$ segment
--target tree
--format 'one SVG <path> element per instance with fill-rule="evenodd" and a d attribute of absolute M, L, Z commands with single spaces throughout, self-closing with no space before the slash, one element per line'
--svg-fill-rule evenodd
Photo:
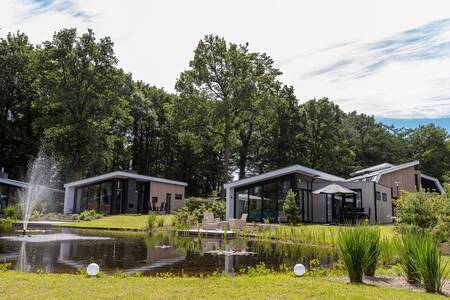
<path fill-rule="evenodd" d="M 283 204 L 283 211 L 285 214 L 289 223 L 293 224 L 297 224 L 299 222 L 299 218 L 301 211 L 296 201 L 296 193 L 291 190 L 289 190 Z"/>
<path fill-rule="evenodd" d="M 65 29 L 55 33 L 52 41 L 45 42 L 38 55 L 40 96 L 39 103 L 43 116 L 38 120 L 38 124 L 44 129 L 44 133 L 49 142 L 49 146 L 59 154 L 65 162 L 66 178 L 73 179 L 110 170 L 113 159 L 112 149 L 117 142 L 125 144 L 125 136 L 116 135 L 130 120 L 126 99 L 123 93 L 127 75 L 116 68 L 117 59 L 114 55 L 113 44 L 110 38 L 106 37 L 97 41 L 92 29 L 78 37 L 75 29 Z"/>
<path fill-rule="evenodd" d="M 254 53 L 249 52 L 247 44 L 243 45 L 229 44 L 221 37 L 209 35 L 198 43 L 193 59 L 190 63 L 190 69 L 182 73 L 176 84 L 176 89 L 182 97 L 204 98 L 211 102 L 211 109 L 209 113 L 210 122 L 207 128 L 210 132 L 221 137 L 223 160 L 223 168 L 220 178 L 222 182 L 228 181 L 230 174 L 230 164 L 233 146 L 236 141 L 235 137 L 239 128 L 241 128 L 243 118 L 248 119 L 248 113 L 255 106 L 253 101 L 259 100 L 259 95 L 269 90 L 271 85 L 277 76 L 281 74 L 278 70 L 273 67 L 273 61 L 264 54 Z M 240 131 L 245 135 L 249 135 L 249 132 Z M 223 196 L 223 187 L 221 194 Z"/>
<path fill-rule="evenodd" d="M 409 132 L 406 130 L 401 130 L 386 126 L 375 121 L 374 117 L 363 114 L 359 114 L 355 111 L 348 114 L 343 118 L 343 122 L 345 138 L 348 142 L 351 149 L 355 154 L 356 164 L 355 165 L 356 169 L 366 168 L 375 165 L 386 162 L 401 163 L 409 158 L 409 148 L 405 137 Z"/>
<path fill-rule="evenodd" d="M 444 175 L 450 170 L 450 137 L 445 129 L 438 127 L 433 124 L 429 124 L 424 126 L 420 126 L 410 134 L 409 139 L 414 159 L 419 160 L 421 169 L 424 173 L 438 178 L 442 181 L 444 179 Z"/>
<path fill-rule="evenodd" d="M 302 154 L 302 163 L 311 167 L 335 174 L 345 176 L 354 168 L 355 158 L 354 152 L 349 148 L 344 134 L 343 125 L 344 113 L 340 110 L 339 106 L 325 98 L 318 100 L 313 99 L 301 105 L 300 110 L 301 126 L 301 131 L 297 134 L 297 138 L 303 140 L 306 145 L 306 149 Z"/>
<path fill-rule="evenodd" d="M 35 86 L 36 77 L 36 73 L 34 69 L 35 51 L 33 45 L 29 44 L 28 37 L 24 34 L 19 32 L 16 34 L 9 33 L 5 38 L 0 38 L 0 134 L 1 138 L 0 149 L 0 166 L 6 167 L 6 169 L 12 176 L 20 178 L 25 175 L 28 162 L 38 151 L 40 136 L 40 131 L 33 128 L 33 121 L 37 116 L 38 112 L 35 108 L 34 104 L 37 94 Z"/>

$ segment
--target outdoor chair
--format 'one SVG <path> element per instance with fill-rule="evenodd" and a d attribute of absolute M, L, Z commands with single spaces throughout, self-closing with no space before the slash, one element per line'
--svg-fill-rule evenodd
<path fill-rule="evenodd" d="M 231 230 L 237 230 L 241 231 L 247 223 L 247 219 L 248 215 L 247 213 L 243 213 L 240 219 L 234 219 L 232 218 L 228 220 L 229 224 Z"/>
<path fill-rule="evenodd" d="M 202 229 L 205 230 L 215 230 L 219 228 L 220 222 L 220 218 L 214 218 L 214 214 L 211 212 L 205 212 L 203 216 L 202 223 Z"/>
<path fill-rule="evenodd" d="M 165 206 L 165 202 L 162 202 L 159 209 L 160 212 L 164 211 Z"/>

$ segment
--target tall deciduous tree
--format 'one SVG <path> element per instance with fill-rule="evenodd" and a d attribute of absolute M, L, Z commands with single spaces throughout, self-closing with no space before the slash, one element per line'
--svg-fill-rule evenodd
<path fill-rule="evenodd" d="M 221 137 L 223 153 L 223 170 L 221 176 L 222 182 L 228 181 L 230 174 L 230 168 L 233 145 L 236 141 L 235 137 L 240 127 L 242 128 L 243 120 L 248 119 L 245 113 L 255 107 L 252 102 L 259 100 L 262 93 L 271 90 L 269 86 L 280 73 L 273 65 L 273 61 L 265 55 L 249 52 L 247 44 L 243 45 L 229 44 L 222 38 L 210 35 L 199 42 L 195 51 L 193 59 L 190 63 L 190 69 L 182 73 L 175 87 L 182 97 L 204 97 L 213 103 L 209 116 L 211 121 L 208 130 L 212 133 Z M 245 132 L 241 130 L 242 137 L 247 141 L 251 136 L 251 130 Z"/>
<path fill-rule="evenodd" d="M 344 112 L 335 104 L 326 98 L 318 100 L 311 100 L 301 105 L 300 112 L 302 123 L 301 131 L 298 135 L 298 138 L 302 139 L 307 146 L 306 150 L 303 154 L 303 162 L 310 167 L 320 169 L 324 171 L 340 175 L 345 176 L 354 168 L 352 166 L 355 162 L 354 157 L 354 153 L 348 146 L 343 129 L 343 119 L 345 116 Z"/>
<path fill-rule="evenodd" d="M 25 175 L 28 162 L 38 151 L 40 136 L 40 131 L 33 128 L 33 122 L 37 115 L 34 103 L 37 96 L 37 92 L 35 87 L 36 75 L 34 60 L 35 56 L 34 47 L 29 43 L 28 38 L 25 34 L 19 32 L 16 34 L 9 33 L 5 38 L 0 38 L 0 134 L 1 138 L 0 147 L 0 166 L 5 167 L 8 172 L 14 177 L 19 178 Z"/>
<path fill-rule="evenodd" d="M 116 68 L 117 60 L 114 54 L 112 41 L 108 36 L 97 41 L 92 29 L 78 37 L 76 29 L 64 29 L 54 34 L 53 41 L 45 42 L 39 53 L 39 68 L 40 104 L 43 114 L 38 123 L 42 126 L 51 147 L 65 159 L 68 178 L 77 178 L 87 175 L 106 171 L 111 168 L 113 159 L 112 150 L 117 141 L 125 142 L 125 137 L 116 135 L 117 130 L 130 120 L 122 88 L 125 83 L 123 72 Z"/>
<path fill-rule="evenodd" d="M 411 133 L 409 137 L 414 158 L 420 161 L 421 170 L 426 174 L 437 177 L 442 181 L 444 176 L 450 169 L 450 137 L 448 133 L 445 129 L 438 127 L 433 124 L 422 126 L 420 126 Z"/>

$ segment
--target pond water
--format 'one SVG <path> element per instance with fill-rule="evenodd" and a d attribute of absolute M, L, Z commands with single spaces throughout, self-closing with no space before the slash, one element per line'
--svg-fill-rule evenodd
<path fill-rule="evenodd" d="M 216 272 L 233 274 L 238 273 L 243 268 L 263 263 L 268 267 L 278 269 L 282 264 L 290 268 L 297 263 L 303 263 L 308 268 L 311 263 L 325 267 L 331 266 L 336 256 L 330 249 L 308 247 L 277 242 L 266 242 L 239 238 L 229 239 L 211 238 L 181 235 L 171 232 L 150 234 L 129 232 L 117 232 L 71 229 L 49 229 L 27 238 L 18 237 L 16 233 L 3 234 L 0 238 L 0 263 L 11 262 L 14 269 L 26 272 L 73 273 L 80 268 L 85 269 L 89 263 L 94 262 L 100 266 L 101 271 L 107 274 L 112 274 L 116 272 L 133 273 L 140 272 L 146 275 L 152 275 L 169 272 L 175 274 L 198 275 Z"/>

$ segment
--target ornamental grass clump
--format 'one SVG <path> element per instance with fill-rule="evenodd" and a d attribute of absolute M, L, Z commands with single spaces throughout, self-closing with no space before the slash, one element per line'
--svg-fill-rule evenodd
<path fill-rule="evenodd" d="M 362 283 L 364 274 L 368 267 L 375 268 L 376 266 L 376 262 L 374 263 L 377 247 L 379 247 L 379 231 L 378 234 L 378 246 L 374 247 L 376 234 L 370 230 L 373 230 L 367 226 L 357 226 L 355 227 L 342 229 L 339 233 L 338 238 L 338 246 L 341 258 L 348 273 L 349 278 L 352 283 Z"/>
<path fill-rule="evenodd" d="M 157 215 L 154 213 L 150 213 L 148 216 L 147 222 L 148 228 L 149 229 L 151 230 L 157 226 L 157 223 L 158 215 Z"/>
<path fill-rule="evenodd" d="M 417 262 L 418 258 L 417 257 L 419 245 L 421 237 L 418 233 L 408 232 L 404 232 L 401 236 L 398 246 L 399 263 L 403 273 L 405 276 L 407 281 L 412 284 L 416 284 L 420 283 L 420 277 Z"/>
<path fill-rule="evenodd" d="M 366 234 L 367 242 L 366 246 L 367 256 L 368 262 L 367 260 L 367 265 L 365 269 L 365 275 L 370 276 L 374 276 L 381 250 L 380 243 L 380 232 L 378 228 L 374 227 L 363 227 Z"/>
<path fill-rule="evenodd" d="M 424 234 L 417 245 L 416 251 L 417 251 L 415 256 L 417 260 L 416 262 L 419 276 L 422 283 L 427 292 L 434 293 L 441 293 L 443 282 L 449 272 L 446 270 L 447 264 L 443 262 L 440 249 L 439 241 L 430 234 Z"/>

